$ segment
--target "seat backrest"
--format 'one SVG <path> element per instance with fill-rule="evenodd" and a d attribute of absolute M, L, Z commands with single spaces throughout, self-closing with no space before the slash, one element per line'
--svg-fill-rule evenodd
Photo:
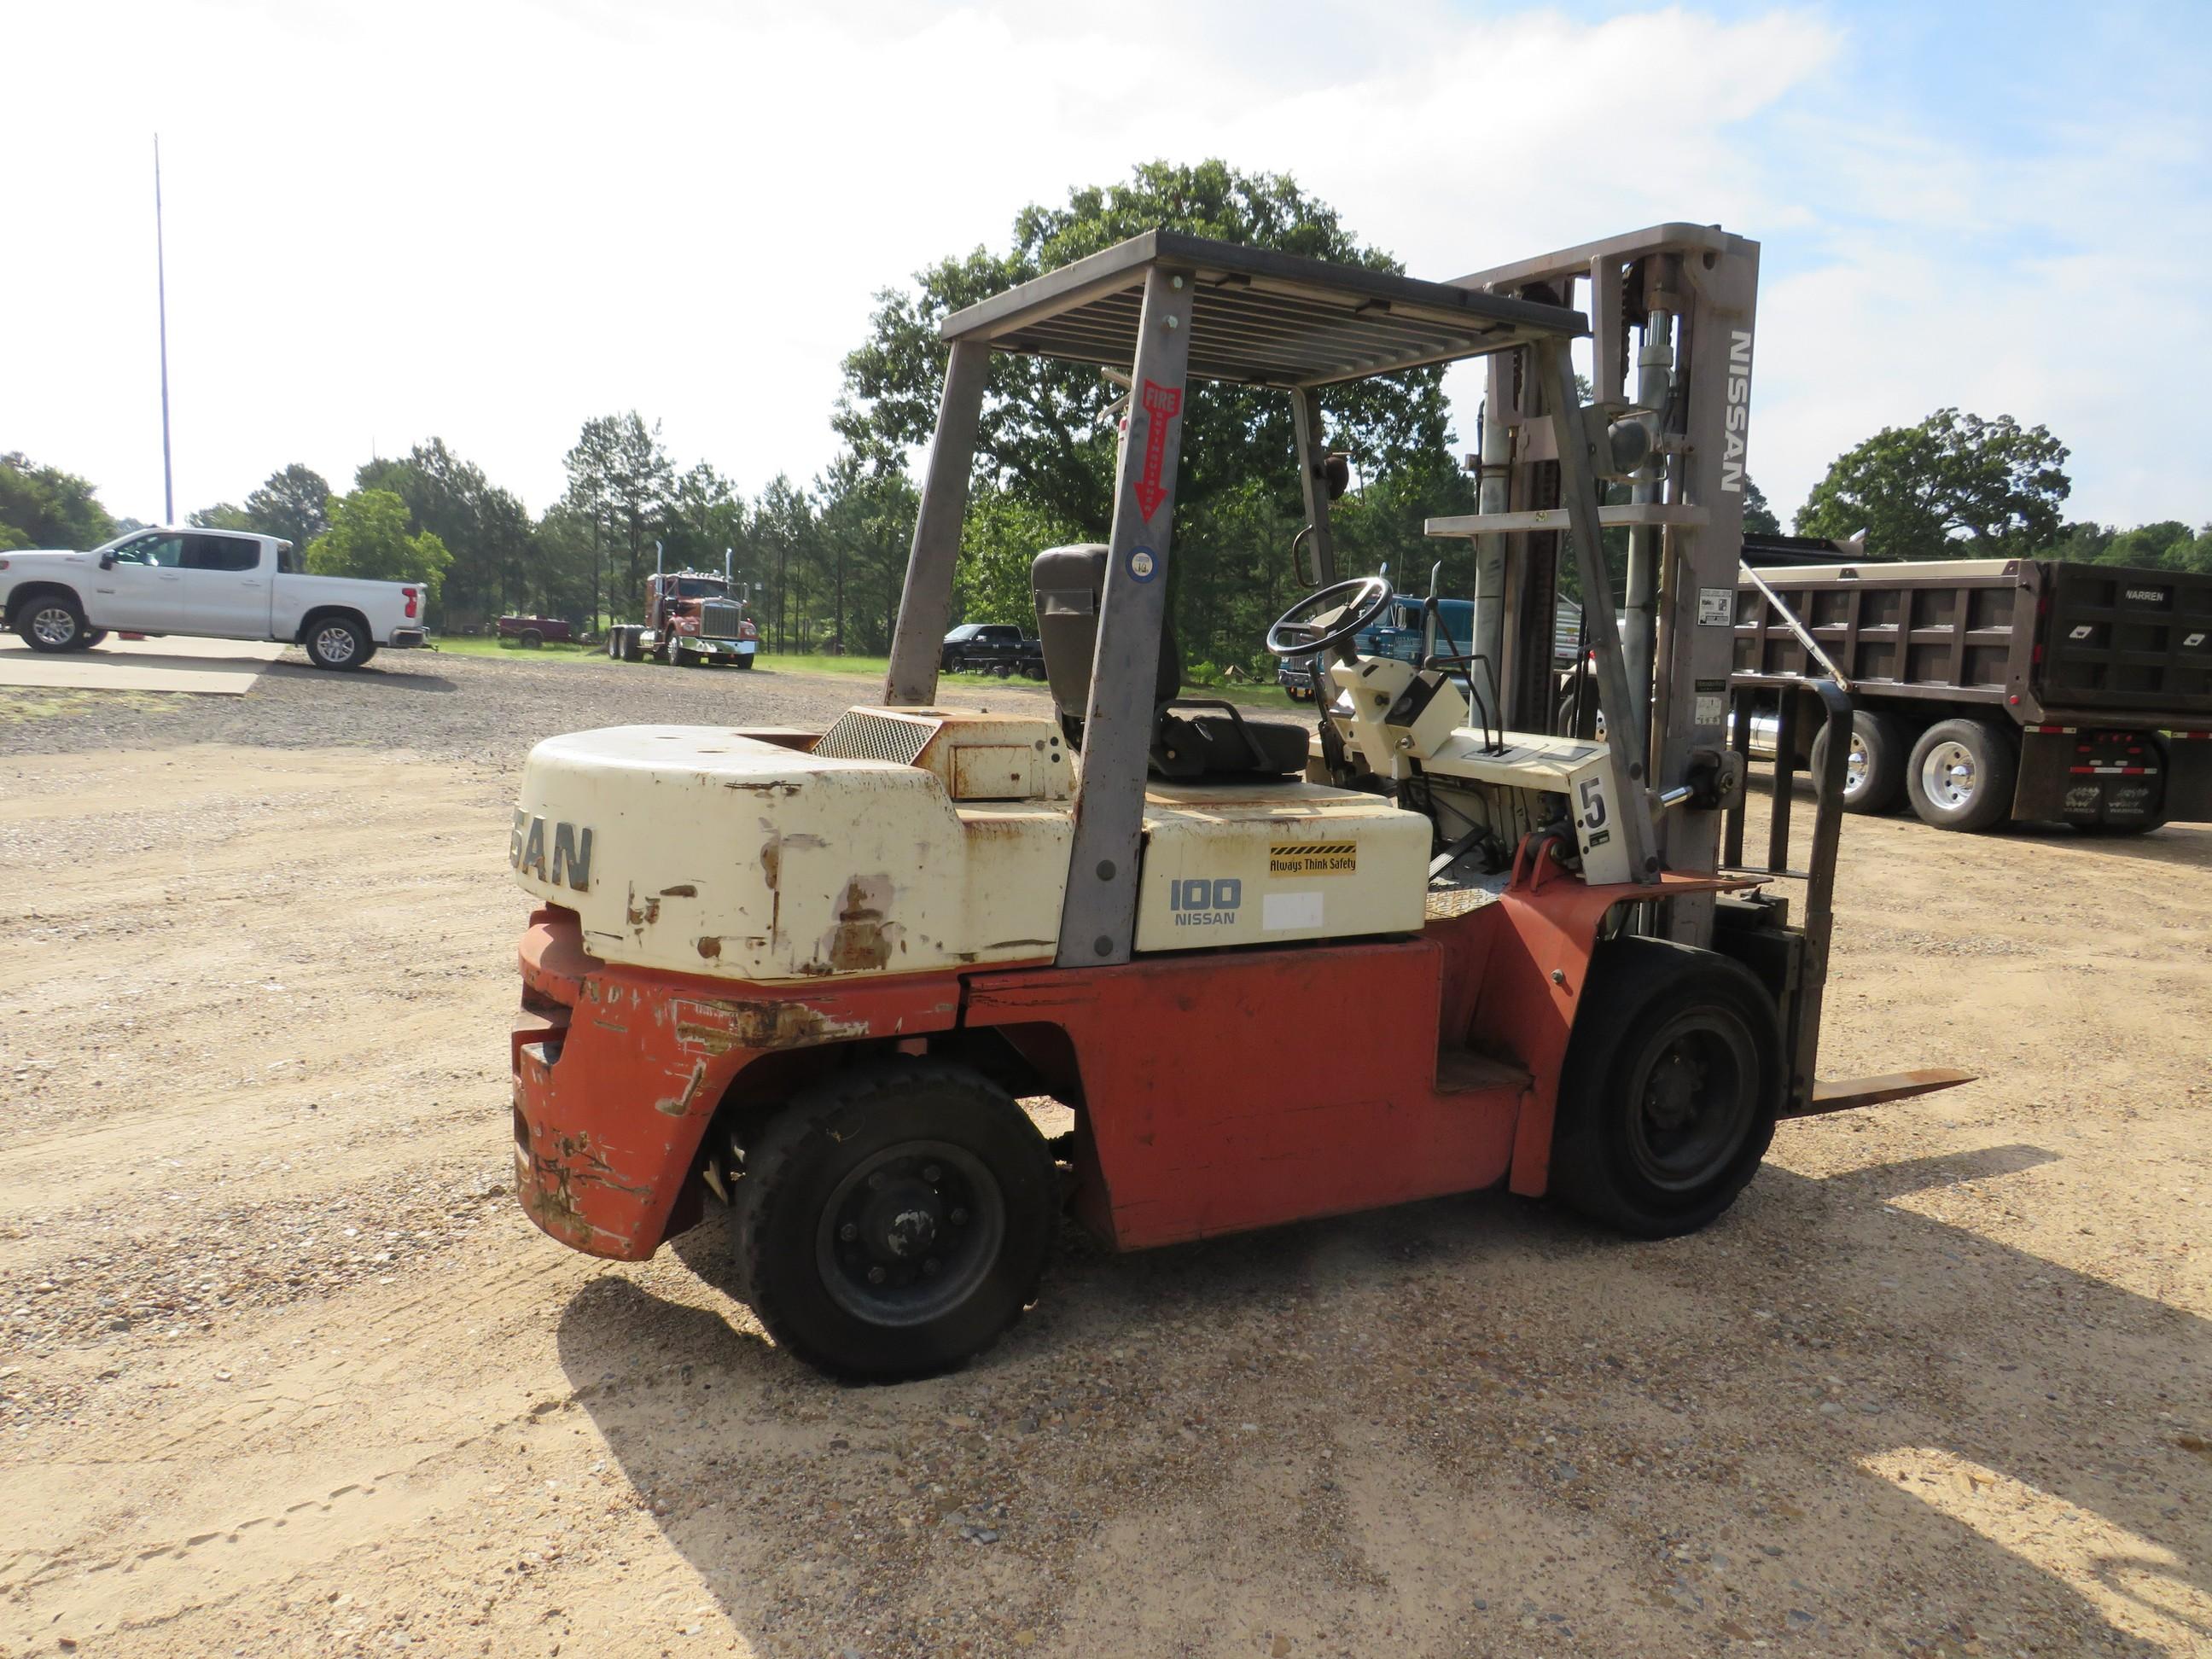
<path fill-rule="evenodd" d="M 1032 586 L 1040 640 L 1050 690 L 1062 720 L 1080 722 L 1086 710 L 1096 653 L 1098 615 L 1109 550 L 1104 544 L 1083 544 L 1044 550 L 1032 560 Z M 1154 702 L 1164 702 L 1182 690 L 1181 658 L 1170 617 L 1164 614 Z"/>

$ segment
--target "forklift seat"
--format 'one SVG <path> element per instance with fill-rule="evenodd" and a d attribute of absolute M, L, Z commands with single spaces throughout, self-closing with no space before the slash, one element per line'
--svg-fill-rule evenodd
<path fill-rule="evenodd" d="M 1246 718 L 1224 702 L 1181 699 L 1182 659 L 1170 615 L 1164 615 L 1154 696 L 1155 722 L 1150 749 L 1150 770 L 1156 776 L 1185 781 L 1203 778 L 1276 778 L 1304 774 L 1310 738 L 1306 728 L 1294 722 Z M 1097 618 L 1109 551 L 1106 544 L 1086 544 L 1044 550 L 1032 562 L 1032 587 L 1046 674 L 1061 724 L 1070 745 L 1079 750 L 1097 645 Z"/>

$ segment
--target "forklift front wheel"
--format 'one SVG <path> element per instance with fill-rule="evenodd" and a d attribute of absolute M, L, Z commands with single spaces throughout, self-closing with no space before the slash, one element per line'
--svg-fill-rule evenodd
<path fill-rule="evenodd" d="M 1560 1085 L 1551 1178 L 1552 1190 L 1584 1215 L 1632 1236 L 1655 1239 L 1696 1231 L 1724 1212 L 1754 1174 L 1774 1133 L 1784 1081 L 1780 1021 L 1766 988 L 1732 958 L 1658 939 L 1616 940 L 1596 958 L 1583 995 Z"/>
<path fill-rule="evenodd" d="M 899 1381 L 950 1370 L 990 1346 L 1036 1297 L 1056 1225 L 1058 1187 L 1049 1150 L 1033 1122 L 1006 1091 L 965 1066 L 921 1060 L 842 1072 L 801 1094 L 743 1147 L 743 1172 L 732 1195 L 742 1278 L 755 1313 L 778 1344 L 825 1373 L 856 1381 Z"/>

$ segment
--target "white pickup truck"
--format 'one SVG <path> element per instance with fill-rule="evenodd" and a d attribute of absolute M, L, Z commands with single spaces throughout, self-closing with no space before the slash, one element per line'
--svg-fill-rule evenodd
<path fill-rule="evenodd" d="M 366 664 L 379 647 L 410 647 L 423 645 L 427 590 L 422 584 L 309 575 L 292 543 L 264 535 L 187 528 L 150 528 L 132 532 L 90 551 L 42 550 L 0 552 L 0 621 L 36 650 L 55 653 L 88 649 L 111 632 L 298 642 L 318 668 L 349 671 Z"/>

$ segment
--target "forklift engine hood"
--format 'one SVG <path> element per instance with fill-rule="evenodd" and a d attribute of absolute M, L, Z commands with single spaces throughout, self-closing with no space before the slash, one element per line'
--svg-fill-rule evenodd
<path fill-rule="evenodd" d="M 854 709 L 823 735 L 682 726 L 628 726 L 574 733 L 541 742 L 528 757 L 510 836 L 509 862 L 525 891 L 578 914 L 585 950 L 603 961 L 761 983 L 1048 961 L 1055 945 L 1069 854 L 1068 770 L 1057 728 L 1048 720 L 948 711 Z"/>

